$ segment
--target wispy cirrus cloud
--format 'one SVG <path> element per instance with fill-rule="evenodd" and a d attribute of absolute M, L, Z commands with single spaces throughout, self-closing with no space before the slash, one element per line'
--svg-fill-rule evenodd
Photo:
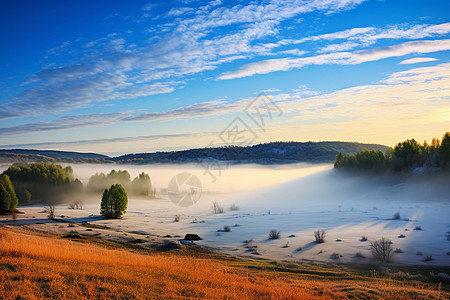
<path fill-rule="evenodd" d="M 179 82 L 188 79 L 191 75 L 213 70 L 222 64 L 245 58 L 250 58 L 257 55 L 269 55 L 276 44 L 258 43 L 259 38 L 278 35 L 280 22 L 298 15 L 311 12 L 332 13 L 353 8 L 365 0 L 320 0 L 304 1 L 293 0 L 289 1 L 273 1 L 261 4 L 251 3 L 247 5 L 219 6 L 222 1 L 213 1 L 197 9 L 195 14 L 188 15 L 190 8 L 175 8 L 166 14 L 169 19 L 152 29 L 157 38 L 150 43 L 144 40 L 139 43 L 128 41 L 125 33 L 114 33 L 85 44 L 75 64 L 47 68 L 29 77 L 24 83 L 25 89 L 8 102 L 0 111 L 0 119 L 37 115 L 50 112 L 68 111 L 97 102 L 169 93 L 180 86 Z M 235 26 L 234 30 L 223 34 L 210 35 L 214 29 L 226 26 Z M 155 11 L 155 5 L 151 2 L 140 9 L 151 18 Z M 71 42 L 67 42 L 59 51 L 66 51 Z M 182 13 L 184 18 L 174 21 Z M 295 55 L 301 55 L 303 51 L 297 51 Z"/>
<path fill-rule="evenodd" d="M 450 63 L 445 63 L 436 66 L 411 69 L 406 71 L 395 72 L 382 81 L 376 84 L 357 86 L 340 90 L 330 93 L 311 91 L 307 86 L 302 85 L 290 93 L 279 93 L 275 90 L 270 91 L 272 99 L 283 111 L 285 115 L 294 114 L 295 118 L 287 121 L 296 122 L 313 123 L 318 126 L 314 131 L 338 124 L 348 129 L 359 122 L 370 123 L 374 127 L 383 126 L 397 122 L 397 126 L 403 124 L 443 122 L 448 111 L 448 100 L 450 96 Z M 90 126 L 101 126 L 126 122 L 155 122 L 207 118 L 221 116 L 232 113 L 238 113 L 254 99 L 249 98 L 233 102 L 228 102 L 221 100 L 200 103 L 162 112 L 129 112 L 110 114 L 98 114 L 70 116 L 53 121 L 28 124 L 1 129 L 0 133 L 4 135 L 16 135 L 33 132 L 73 129 Z M 111 138 L 86 141 L 82 143 L 120 142 L 131 141 L 137 137 L 130 137 L 128 141 L 122 138 L 116 140 Z M 179 135 L 169 135 L 165 138 L 176 140 Z M 49 146 L 45 144 L 40 146 Z"/>
<path fill-rule="evenodd" d="M 90 127 L 101 126 L 113 124 L 131 115 L 130 113 L 124 112 L 119 113 L 103 114 L 94 114 L 74 115 L 68 116 L 52 121 L 30 123 L 8 127 L 4 127 L 0 128 L 0 134 L 4 136 L 11 136 L 36 132 L 43 132 L 61 130 L 71 130 L 73 129 Z"/>
<path fill-rule="evenodd" d="M 0 146 L 0 148 L 4 149 L 19 148 L 42 148 L 46 149 L 54 147 L 81 146 L 88 145 L 105 144 L 124 143 L 137 142 L 157 140 L 169 139 L 176 140 L 182 138 L 193 138 L 201 136 L 213 134 L 217 134 L 219 132 L 212 132 L 210 133 L 191 133 L 169 134 L 150 135 L 140 136 L 132 136 L 112 138 L 93 139 L 79 140 L 69 141 L 61 142 L 63 141 L 51 142 L 25 143 L 21 144 L 4 145 Z"/>
<path fill-rule="evenodd" d="M 419 57 L 415 58 L 409 59 L 404 60 L 398 64 L 414 64 L 418 63 L 427 62 L 437 61 L 437 59 L 428 57 Z"/>
<path fill-rule="evenodd" d="M 238 70 L 223 73 L 218 79 L 231 79 L 252 76 L 258 74 L 265 74 L 278 71 L 284 71 L 301 68 L 310 65 L 319 65 L 328 64 L 347 65 L 358 64 L 366 62 L 378 60 L 391 57 L 397 57 L 415 53 L 429 53 L 450 50 L 450 39 L 442 40 L 429 40 L 413 41 L 395 45 L 351 52 L 339 52 L 295 59 L 290 58 L 274 59 L 265 60 L 245 65 Z"/>
<path fill-rule="evenodd" d="M 277 43 L 281 46 L 295 44 L 301 44 L 307 42 L 318 42 L 325 41 L 327 42 L 339 40 L 345 40 L 345 42 L 336 44 L 330 44 L 319 48 L 319 52 L 330 52 L 350 50 L 360 46 L 366 47 L 374 44 L 380 40 L 413 39 L 417 39 L 430 38 L 450 34 L 450 23 L 443 23 L 441 24 L 434 24 L 412 25 L 407 24 L 399 25 L 393 25 L 386 28 L 369 27 L 353 28 L 341 31 L 302 38 L 300 39 L 292 39 L 282 40 Z"/>

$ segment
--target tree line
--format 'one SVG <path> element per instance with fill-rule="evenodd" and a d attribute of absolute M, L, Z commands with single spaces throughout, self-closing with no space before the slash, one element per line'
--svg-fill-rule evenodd
<path fill-rule="evenodd" d="M 446 132 L 443 136 L 442 141 L 434 137 L 429 145 L 426 141 L 422 144 L 413 139 L 409 139 L 403 142 L 398 143 L 395 147 L 386 149 L 388 150 L 384 153 L 380 151 L 368 150 L 363 150 L 356 154 L 350 154 L 344 155 L 340 153 L 336 155 L 334 167 L 340 169 L 354 169 L 380 171 L 391 170 L 398 172 L 404 170 L 409 170 L 420 167 L 450 169 L 450 132 Z"/>
<path fill-rule="evenodd" d="M 154 193 L 149 175 L 143 172 L 136 177 L 131 181 L 130 174 L 125 170 L 112 170 L 109 174 L 97 173 L 91 176 L 87 185 L 87 191 L 91 193 L 101 193 L 107 188 L 114 184 L 120 184 L 130 195 L 152 196 Z"/>
<path fill-rule="evenodd" d="M 49 202 L 56 202 L 70 194 L 82 191 L 82 184 L 78 179 L 74 179 L 72 167 L 68 166 L 64 168 L 62 166 L 49 163 L 42 162 L 29 165 L 14 165 L 10 167 L 2 173 L 10 178 L 14 187 L 20 204 L 26 203 L 33 199 L 45 200 Z"/>
<path fill-rule="evenodd" d="M 49 204 L 54 204 L 64 202 L 69 202 L 80 196 L 84 191 L 83 185 L 79 180 L 74 178 L 73 170 L 71 166 L 63 167 L 59 165 L 51 163 L 39 162 L 40 163 L 16 165 L 11 166 L 0 175 L 0 210 L 7 210 L 15 209 L 19 203 L 24 204 L 34 200 L 39 200 L 44 203 Z M 131 181 L 129 171 L 118 171 L 112 170 L 109 174 L 97 173 L 91 177 L 87 186 L 87 192 L 94 193 L 100 193 L 114 184 L 120 184 L 130 194 L 135 195 L 150 196 L 154 194 L 151 182 L 149 175 L 143 172 Z"/>

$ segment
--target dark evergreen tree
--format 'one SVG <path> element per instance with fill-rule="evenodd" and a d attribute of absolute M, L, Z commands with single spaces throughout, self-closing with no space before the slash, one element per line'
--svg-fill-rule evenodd
<path fill-rule="evenodd" d="M 112 184 L 109 190 L 105 189 L 102 196 L 100 214 L 107 218 L 120 218 L 126 211 L 127 206 L 128 202 L 127 194 L 124 188 L 119 184 Z"/>

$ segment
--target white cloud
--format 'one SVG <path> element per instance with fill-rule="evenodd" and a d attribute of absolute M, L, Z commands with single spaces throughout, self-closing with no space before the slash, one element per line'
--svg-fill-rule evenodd
<path fill-rule="evenodd" d="M 366 47 L 372 45 L 380 40 L 395 39 L 419 39 L 440 36 L 450 33 L 450 23 L 444 23 L 435 25 L 431 24 L 417 25 L 396 25 L 385 28 L 368 27 L 354 28 L 336 32 L 307 37 L 300 39 L 281 40 L 278 44 L 279 45 L 299 44 L 307 42 L 331 41 L 340 40 L 347 40 L 342 43 L 328 45 L 320 48 L 318 52 L 329 52 L 350 50 L 360 46 Z"/>
<path fill-rule="evenodd" d="M 280 23 L 285 20 L 308 12 L 333 13 L 352 8 L 365 0 L 322 0 L 302 1 L 298 0 L 274 1 L 261 4 L 252 2 L 246 5 L 220 6 L 220 1 L 212 1 L 207 5 L 196 10 L 195 14 L 188 15 L 176 22 L 169 21 L 165 24 L 155 26 L 153 35 L 158 37 L 151 42 L 136 46 L 128 42 L 126 33 L 114 33 L 86 44 L 81 50 L 83 55 L 75 64 L 44 69 L 31 77 L 25 84 L 33 83 L 0 110 L 0 119 L 74 109 L 95 102 L 144 96 L 171 92 L 178 87 L 185 78 L 193 74 L 216 69 L 219 65 L 241 59 L 269 55 L 278 44 L 258 42 L 264 38 L 278 35 Z M 220 31 L 214 32 L 214 28 L 233 25 L 233 31 L 224 34 Z M 283 50 L 282 54 L 304 55 L 304 49 Z M 188 12 L 188 8 L 180 8 L 171 10 L 172 17 Z M 141 8 L 146 13 L 154 11 L 155 3 L 150 2 Z"/>
<path fill-rule="evenodd" d="M 438 60 L 434 58 L 422 57 L 418 57 L 416 58 L 408 59 L 404 60 L 398 64 L 413 64 L 425 62 L 437 61 Z"/>
<path fill-rule="evenodd" d="M 319 49 L 319 52 L 336 52 L 350 50 L 358 46 L 359 46 L 359 44 L 354 42 L 345 42 L 347 43 L 335 44 L 331 44 L 326 46 Z"/>
<path fill-rule="evenodd" d="M 396 57 L 414 53 L 427 53 L 450 50 L 450 39 L 445 39 L 443 40 L 433 40 L 413 41 L 386 47 L 381 47 L 368 50 L 362 50 L 353 52 L 352 59 L 354 64 L 382 59 L 392 57 Z"/>
<path fill-rule="evenodd" d="M 307 51 L 303 50 L 296 49 L 293 49 L 289 50 L 279 51 L 276 53 L 283 54 L 290 54 L 298 56 L 302 56 L 307 53 L 308 53 Z"/>
<path fill-rule="evenodd" d="M 168 13 L 168 16 L 175 17 L 176 17 L 180 16 L 189 12 L 191 12 L 195 9 L 188 7 L 174 7 L 173 9 L 172 7 Z"/>
<path fill-rule="evenodd" d="M 252 76 L 256 74 L 265 74 L 278 71 L 284 71 L 301 68 L 308 65 L 313 65 L 334 64 L 343 65 L 358 64 L 366 62 L 379 60 L 385 58 L 402 56 L 415 53 L 427 53 L 450 50 L 450 39 L 434 40 L 413 41 L 395 45 L 351 52 L 340 52 L 301 58 L 292 59 L 288 58 L 264 60 L 242 66 L 239 70 L 235 71 L 225 72 L 218 79 L 231 79 Z"/>

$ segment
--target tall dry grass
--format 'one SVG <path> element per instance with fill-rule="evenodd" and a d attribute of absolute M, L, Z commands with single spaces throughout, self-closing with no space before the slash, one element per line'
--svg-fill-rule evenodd
<path fill-rule="evenodd" d="M 231 261 L 172 254 L 137 253 L 124 249 L 112 249 L 95 244 L 75 242 L 54 237 L 40 236 L 8 227 L 0 227 L 0 299 L 186 299 L 192 297 L 207 299 L 328 299 L 366 298 L 370 297 L 392 299 L 436 299 L 444 294 L 432 286 L 416 283 L 377 279 L 373 282 L 351 278 L 342 280 L 317 280 L 293 274 L 263 270 L 255 270 L 240 266 L 233 266 Z"/>

